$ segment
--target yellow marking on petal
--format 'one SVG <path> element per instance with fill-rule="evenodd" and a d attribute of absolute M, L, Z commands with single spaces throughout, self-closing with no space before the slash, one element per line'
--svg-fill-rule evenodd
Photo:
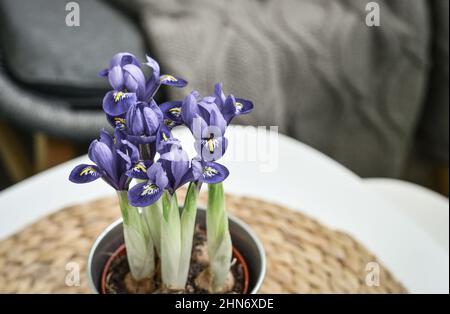
<path fill-rule="evenodd" d="M 177 78 L 173 77 L 175 76 L 169 75 L 163 75 L 160 77 L 160 81 L 162 81 L 166 80 L 172 82 L 176 82 L 178 81 Z"/>
<path fill-rule="evenodd" d="M 95 173 L 97 171 L 93 168 L 91 167 L 87 167 L 80 172 L 80 176 L 87 175 L 91 175 Z"/>
<path fill-rule="evenodd" d="M 168 139 L 165 133 L 163 131 L 162 135 L 163 141 L 167 141 Z"/>
<path fill-rule="evenodd" d="M 114 120 L 115 126 L 120 128 L 121 129 L 125 129 L 126 125 L 126 120 L 123 118 L 116 117 L 112 120 Z"/>
<path fill-rule="evenodd" d="M 120 101 L 124 94 L 122 91 L 117 92 L 114 96 L 114 100 L 117 104 L 118 101 Z"/>
<path fill-rule="evenodd" d="M 212 139 L 210 139 L 207 141 L 210 153 L 213 153 L 214 151 L 214 143 Z"/>
<path fill-rule="evenodd" d="M 239 111 L 242 110 L 243 106 L 243 104 L 239 102 L 237 102 L 236 101 L 235 106 Z"/>
<path fill-rule="evenodd" d="M 145 166 L 141 163 L 137 164 L 134 168 L 136 171 L 139 170 L 143 172 L 146 172 L 147 170 Z"/>
<path fill-rule="evenodd" d="M 148 184 L 143 187 L 143 192 L 142 190 L 141 196 L 144 196 L 154 194 L 158 189 L 158 187 L 154 184 Z"/>
<path fill-rule="evenodd" d="M 181 112 L 181 108 L 179 107 L 176 107 L 169 109 L 169 112 L 174 113 L 172 112 L 179 113 Z"/>
<path fill-rule="evenodd" d="M 173 115 L 178 118 L 179 116 L 180 118 L 181 113 L 181 109 L 180 107 L 177 107 L 169 109 L 169 112 Z"/>
<path fill-rule="evenodd" d="M 170 126 L 174 125 L 174 122 L 172 120 L 168 119 L 164 119 L 164 123 L 166 126 Z"/>
<path fill-rule="evenodd" d="M 205 166 L 207 167 L 204 167 L 203 172 L 205 176 L 211 177 L 218 174 L 219 172 L 215 169 L 209 166 Z"/>

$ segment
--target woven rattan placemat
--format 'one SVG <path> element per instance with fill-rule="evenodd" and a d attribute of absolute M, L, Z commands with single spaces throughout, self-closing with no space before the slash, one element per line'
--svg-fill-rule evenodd
<path fill-rule="evenodd" d="M 348 292 L 361 293 L 402 293 L 407 291 L 393 277 L 386 268 L 379 264 L 379 286 L 373 279 L 368 286 L 366 279 L 370 271 L 377 273 L 377 268 L 367 267 L 368 263 L 378 262 L 376 258 L 354 239 L 344 233 L 332 230 L 303 214 L 271 203 L 251 198 L 228 195 L 227 200 L 228 211 L 248 223 L 260 237 L 265 247 L 267 258 L 267 274 L 260 293 L 326 293 L 333 292 L 344 293 Z M 88 293 L 85 265 L 88 252 L 96 236 L 120 214 L 117 202 L 114 197 L 65 208 L 29 226 L 22 231 L 0 242 L 0 293 Z M 79 286 L 75 276 L 78 265 L 80 273 Z M 204 203 L 204 194 L 200 202 Z"/>

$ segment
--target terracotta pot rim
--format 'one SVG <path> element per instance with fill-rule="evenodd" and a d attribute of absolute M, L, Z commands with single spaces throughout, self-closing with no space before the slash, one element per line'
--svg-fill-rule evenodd
<path fill-rule="evenodd" d="M 101 281 L 101 294 L 107 294 L 106 289 L 106 281 L 109 270 L 111 266 L 115 259 L 122 255 L 126 254 L 126 249 L 125 244 L 121 244 L 111 255 L 108 259 L 106 263 L 102 272 Z M 249 273 L 248 266 L 244 258 L 240 252 L 233 246 L 232 249 L 232 254 L 241 265 L 243 270 L 244 276 L 244 288 L 242 294 L 248 294 L 249 278 Z"/>

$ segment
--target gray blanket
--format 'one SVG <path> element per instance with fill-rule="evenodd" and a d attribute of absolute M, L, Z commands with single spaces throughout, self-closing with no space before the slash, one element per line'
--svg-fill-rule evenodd
<path fill-rule="evenodd" d="M 277 125 L 281 131 L 317 148 L 363 176 L 398 176 L 409 153 L 426 93 L 427 74 L 430 68 L 429 55 L 429 12 L 426 1 L 418 0 L 377 1 L 381 9 L 381 27 L 368 27 L 365 23 L 367 1 L 349 0 L 231 0 L 223 1 L 201 0 L 114 0 L 137 15 L 153 55 L 162 62 L 162 70 L 188 79 L 190 88 L 205 94 L 211 93 L 214 82 L 223 81 L 225 91 L 253 100 L 257 109 L 239 122 L 258 125 Z M 170 97 L 183 98 L 187 91 L 170 89 Z"/>

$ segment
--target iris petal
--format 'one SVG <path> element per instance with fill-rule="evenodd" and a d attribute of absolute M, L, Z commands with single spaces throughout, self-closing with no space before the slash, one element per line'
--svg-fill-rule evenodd
<path fill-rule="evenodd" d="M 155 142 L 156 136 L 145 136 L 141 135 L 141 136 L 128 135 L 127 138 L 129 141 L 136 145 L 145 144 L 149 144 Z"/>
<path fill-rule="evenodd" d="M 171 150 L 160 155 L 160 161 L 164 170 L 166 171 L 168 179 L 168 189 L 172 194 L 179 187 L 185 183 L 186 175 L 190 170 L 190 165 L 189 158 L 187 154 L 182 148 L 180 144 L 175 140 L 166 141 L 166 145 L 171 146 Z"/>
<path fill-rule="evenodd" d="M 109 91 L 105 96 L 103 100 L 103 110 L 109 115 L 114 116 L 118 116 L 126 113 L 129 107 L 136 102 L 136 94 L 132 93 L 125 93 L 118 91 Z"/>
<path fill-rule="evenodd" d="M 125 153 L 119 150 L 116 150 L 116 152 L 125 163 L 125 168 L 127 169 L 131 167 L 132 166 L 132 162 L 130 156 L 129 156 Z"/>
<path fill-rule="evenodd" d="M 150 67 L 153 71 L 152 76 L 158 78 L 159 81 L 160 71 L 160 67 L 157 61 L 152 58 L 148 56 L 146 56 L 147 62 L 145 63 L 144 64 Z"/>
<path fill-rule="evenodd" d="M 175 87 L 183 87 L 187 85 L 187 81 L 181 78 L 171 75 L 165 74 L 160 77 L 160 84 Z"/>
<path fill-rule="evenodd" d="M 162 167 L 161 166 L 158 170 L 157 174 L 155 178 L 155 181 L 157 185 L 161 188 L 163 188 L 167 187 L 168 183 L 169 183 L 168 178 L 166 173 Z"/>
<path fill-rule="evenodd" d="M 140 109 L 137 104 L 132 104 L 128 110 L 126 116 L 126 121 L 128 121 L 128 130 L 131 135 L 135 135 L 138 136 L 143 135 L 145 131 L 143 118 L 142 113 Z"/>
<path fill-rule="evenodd" d="M 160 162 L 156 162 L 148 169 L 147 174 L 148 177 L 151 182 L 155 182 L 157 186 L 158 186 L 163 189 L 167 186 L 168 182 L 167 174 L 166 173 L 162 167 L 161 163 Z"/>
<path fill-rule="evenodd" d="M 155 134 L 161 122 L 161 116 L 156 112 L 152 109 L 146 106 L 143 110 L 143 117 L 145 121 L 147 135 L 151 135 Z M 159 110 L 159 108 L 156 109 Z"/>
<path fill-rule="evenodd" d="M 170 102 L 161 103 L 160 108 L 164 116 L 164 120 L 166 125 L 170 127 L 174 127 L 174 126 L 182 124 L 182 118 L 181 114 L 182 106 L 182 101 L 168 101 Z"/>
<path fill-rule="evenodd" d="M 115 66 L 111 68 L 108 73 L 108 79 L 110 84 L 113 88 L 115 90 L 122 90 L 124 85 L 124 80 L 122 68 L 119 66 Z"/>
<path fill-rule="evenodd" d="M 145 87 L 145 78 L 143 73 L 141 69 L 135 65 L 131 64 L 130 64 L 123 66 L 123 70 L 129 75 L 124 76 L 126 77 L 125 84 L 129 91 L 136 92 L 138 97 L 144 97 Z M 129 83 L 133 85 L 133 86 L 128 87 Z M 129 79 L 131 77 L 133 80 Z"/>
<path fill-rule="evenodd" d="M 140 161 L 134 165 L 131 169 L 126 172 L 126 175 L 132 178 L 144 180 L 146 180 L 148 179 L 147 174 L 147 166 L 145 162 L 144 161 Z"/>
<path fill-rule="evenodd" d="M 171 169 L 173 177 L 174 177 L 173 188 L 175 190 L 180 186 L 183 184 L 182 179 L 186 173 L 189 169 L 189 162 L 186 157 L 186 160 L 174 161 L 172 161 L 171 165 Z"/>
<path fill-rule="evenodd" d="M 70 181 L 78 184 L 91 182 L 101 177 L 98 167 L 93 165 L 82 164 L 77 166 L 71 171 L 69 178 Z"/>
<path fill-rule="evenodd" d="M 119 128 L 115 128 L 113 132 L 114 132 L 114 143 L 123 143 L 121 142 L 127 138 L 126 134 L 123 130 Z"/>
<path fill-rule="evenodd" d="M 113 66 L 118 66 L 122 67 L 128 64 L 133 64 L 137 66 L 139 66 L 139 62 L 136 57 L 132 54 L 127 52 L 120 52 L 122 53 L 118 53 L 113 56 L 110 62 L 110 68 L 115 67 Z"/>
<path fill-rule="evenodd" d="M 104 143 L 94 140 L 91 144 L 89 148 L 88 154 L 91 159 L 100 169 L 104 170 L 107 175 L 111 178 L 114 183 L 118 181 L 116 169 L 116 165 L 114 159 L 111 149 Z"/>
<path fill-rule="evenodd" d="M 172 137 L 172 135 L 169 128 L 164 124 L 161 124 L 157 132 L 156 139 L 156 148 L 159 154 L 160 153 L 164 153 L 170 150 L 170 145 L 166 146 L 166 142 L 170 140 Z"/>
<path fill-rule="evenodd" d="M 107 77 L 109 72 L 109 69 L 104 69 L 100 71 L 99 71 L 97 75 L 100 77 Z"/>
<path fill-rule="evenodd" d="M 163 192 L 163 189 L 159 187 L 155 184 L 149 181 L 143 183 L 139 183 L 134 186 L 129 190 L 128 195 L 129 201 L 131 205 L 139 207 L 143 207 L 148 206 L 152 204 L 158 200 L 161 196 Z"/>
<path fill-rule="evenodd" d="M 229 95 L 226 99 L 226 100 L 222 109 L 222 113 L 224 118 L 227 122 L 227 124 L 229 124 L 236 114 L 236 107 L 235 105 L 236 101 L 233 95 Z"/>
<path fill-rule="evenodd" d="M 216 105 L 217 104 L 218 104 L 220 110 L 223 105 L 224 105 L 226 98 L 224 93 L 223 92 L 222 87 L 222 83 L 216 83 L 214 93 Z"/>
<path fill-rule="evenodd" d="M 110 134 L 104 129 L 103 128 L 100 132 L 100 142 L 105 143 L 111 150 L 114 145 L 114 141 Z"/>
<path fill-rule="evenodd" d="M 211 109 L 210 118 L 210 126 L 217 127 L 220 131 L 221 133 L 217 135 L 219 136 L 224 136 L 227 125 L 227 123 L 225 119 L 217 107 L 212 110 Z"/>
<path fill-rule="evenodd" d="M 157 91 L 160 85 L 159 83 L 159 79 L 158 79 L 153 76 L 146 82 L 145 89 L 145 95 L 144 100 L 148 100 L 152 98 Z"/>
<path fill-rule="evenodd" d="M 224 166 L 218 163 L 214 162 L 202 162 L 202 169 L 201 176 L 199 179 L 199 181 L 209 184 L 211 184 L 218 183 L 223 181 L 228 177 L 229 173 L 228 169 Z"/>
<path fill-rule="evenodd" d="M 186 125 L 190 127 L 196 114 L 199 114 L 199 111 L 197 103 L 196 98 L 194 95 L 194 92 L 191 92 L 183 101 L 181 109 L 181 115 L 183 120 Z"/>
<path fill-rule="evenodd" d="M 126 140 L 122 140 L 122 144 L 123 144 L 127 153 L 130 157 L 131 161 L 134 163 L 136 163 L 139 159 L 140 154 L 139 153 L 139 149 L 134 145 L 130 142 Z"/>
<path fill-rule="evenodd" d="M 218 138 L 196 140 L 194 143 L 195 148 L 197 153 L 203 160 L 208 161 L 215 161 L 221 158 L 224 154 L 227 148 L 228 142 L 227 138 L 223 137 Z"/>
<path fill-rule="evenodd" d="M 147 62 L 145 63 L 144 64 L 152 69 L 152 74 L 150 78 L 146 83 L 145 88 L 145 99 L 143 100 L 147 100 L 153 96 L 156 92 L 160 85 L 159 78 L 160 80 L 160 68 L 159 64 L 155 60 L 148 56 L 146 56 Z"/>
<path fill-rule="evenodd" d="M 126 126 L 126 123 L 125 114 L 124 114 L 117 116 L 112 116 L 107 114 L 107 120 L 112 127 L 114 128 L 118 128 L 124 130 Z"/>
<path fill-rule="evenodd" d="M 245 99 L 237 98 L 236 99 L 236 104 L 235 102 L 236 112 L 238 114 L 246 114 L 252 111 L 254 107 L 254 106 L 253 102 L 250 101 Z"/>

